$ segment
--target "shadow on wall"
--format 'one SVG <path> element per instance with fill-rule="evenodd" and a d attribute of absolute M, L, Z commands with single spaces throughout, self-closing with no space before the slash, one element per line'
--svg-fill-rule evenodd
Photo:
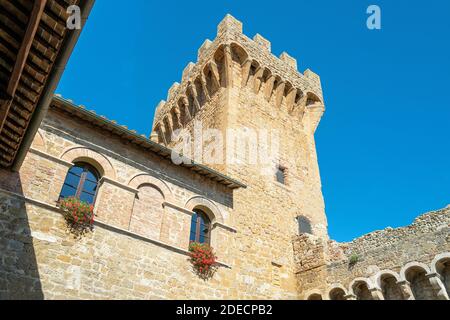
<path fill-rule="evenodd" d="M 29 224 L 27 210 L 24 201 L 14 196 L 4 192 L 1 189 L 11 190 L 14 193 L 22 195 L 22 190 L 20 178 L 18 173 L 14 173 L 0 169 L 0 276 L 0 300 L 37 300 L 44 299 L 44 295 L 42 290 L 34 248 L 33 241 Z"/>

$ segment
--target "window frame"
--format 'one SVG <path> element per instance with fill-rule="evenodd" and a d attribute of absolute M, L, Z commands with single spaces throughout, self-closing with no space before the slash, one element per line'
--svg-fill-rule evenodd
<path fill-rule="evenodd" d="M 65 178 L 61 191 L 59 195 L 59 201 L 67 197 L 73 197 L 77 199 L 80 199 L 83 192 L 91 196 L 92 196 L 92 203 L 87 202 L 94 206 L 97 197 L 99 184 L 101 176 L 96 168 L 88 163 L 82 162 L 76 162 L 68 171 Z M 76 187 L 67 183 L 67 177 L 71 174 L 79 178 L 78 183 Z M 66 185 L 71 188 L 76 189 L 74 195 L 62 197 L 62 193 Z M 96 186 L 94 194 L 85 190 L 85 183 L 88 182 L 95 183 Z M 71 171 L 76 167 L 83 169 L 79 176 Z M 95 177 L 97 181 L 93 181 L 88 178 L 89 172 Z"/>
<path fill-rule="evenodd" d="M 208 215 L 202 210 L 198 209 L 194 209 L 193 214 L 191 219 L 190 234 L 190 243 L 195 242 L 210 245 L 211 241 L 212 222 Z M 206 231 L 203 235 L 203 238 L 206 240 L 202 242 L 200 240 L 202 236 L 201 231 L 201 219 L 203 219 L 203 223 L 206 227 Z M 194 239 L 192 239 L 193 234 L 192 232 L 192 228 L 194 222 L 195 224 Z M 196 219 L 194 221 L 194 219 L 195 214 L 196 215 Z"/>

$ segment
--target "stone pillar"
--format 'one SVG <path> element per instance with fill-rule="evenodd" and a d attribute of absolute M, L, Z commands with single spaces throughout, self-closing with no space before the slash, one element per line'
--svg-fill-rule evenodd
<path fill-rule="evenodd" d="M 401 280 L 403 281 L 398 281 L 397 284 L 398 284 L 400 288 L 402 293 L 405 300 L 415 300 L 410 284 L 407 280 Z"/>
<path fill-rule="evenodd" d="M 429 280 L 439 300 L 450 300 L 443 283 L 440 275 L 436 273 L 430 273 L 426 275 L 426 276 Z"/>
<path fill-rule="evenodd" d="M 377 288 L 373 288 L 369 290 L 374 300 L 385 300 L 383 295 L 381 289 Z"/>

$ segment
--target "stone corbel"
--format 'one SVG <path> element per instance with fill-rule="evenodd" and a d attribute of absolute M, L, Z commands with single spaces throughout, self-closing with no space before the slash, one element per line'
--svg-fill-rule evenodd
<path fill-rule="evenodd" d="M 247 60 L 242 64 L 242 81 L 241 86 L 244 87 L 247 85 L 248 77 L 249 79 L 250 70 L 252 63 L 253 62 L 249 59 L 245 59 Z"/>
<path fill-rule="evenodd" d="M 264 71 L 264 68 L 260 66 L 255 72 L 254 79 L 254 92 L 256 95 L 259 91 L 261 86 L 262 81 L 261 79 L 263 75 Z"/>
<path fill-rule="evenodd" d="M 292 110 L 294 104 L 294 100 L 297 93 L 297 89 L 295 87 L 291 87 L 286 96 L 286 100 L 285 98 L 287 110 L 290 111 Z"/>
<path fill-rule="evenodd" d="M 230 45 L 226 45 L 224 48 L 224 57 L 225 71 L 225 75 L 226 87 L 229 88 L 233 87 L 233 69 L 232 56 L 231 49 Z"/>
<path fill-rule="evenodd" d="M 176 124 L 178 128 L 181 128 L 182 126 L 180 112 L 178 105 L 175 105 L 173 109 L 173 113 L 175 114 L 176 120 Z"/>
<path fill-rule="evenodd" d="M 284 91 L 286 84 L 284 81 L 280 81 L 277 86 L 276 91 L 276 99 L 275 104 L 276 102 L 276 107 L 278 107 L 279 108 L 281 106 L 282 100 L 284 93 Z"/>
<path fill-rule="evenodd" d="M 213 81 L 215 87 L 218 89 L 220 88 L 220 77 L 217 64 L 213 61 L 210 61 L 208 64 L 208 68 L 210 69 L 212 77 L 212 81 Z"/>
<path fill-rule="evenodd" d="M 163 141 L 159 141 L 161 142 L 165 145 L 167 145 L 166 137 L 165 139 L 166 134 L 164 126 L 163 126 L 160 124 L 158 124 L 157 130 L 159 133 L 159 138 Z"/>
<path fill-rule="evenodd" d="M 191 93 L 193 98 L 194 108 L 194 114 L 200 110 L 201 108 L 200 104 L 198 100 L 198 95 L 197 91 L 195 87 L 196 86 L 189 82 L 188 89 Z"/>
<path fill-rule="evenodd" d="M 207 101 L 209 102 L 211 99 L 207 88 L 207 84 L 205 76 L 203 73 L 201 73 L 200 78 L 201 83 L 202 87 L 203 90 Z"/>
<path fill-rule="evenodd" d="M 167 128 L 170 135 L 172 135 L 173 131 L 173 124 L 172 120 L 170 116 L 166 116 L 164 122 L 166 122 L 168 128 Z"/>
<path fill-rule="evenodd" d="M 183 105 L 185 112 L 187 119 L 188 117 L 187 121 L 189 121 L 191 120 L 193 116 L 190 112 L 189 107 L 189 103 L 186 95 L 181 95 L 180 98 L 181 102 Z"/>
<path fill-rule="evenodd" d="M 272 95 L 275 79 L 276 79 L 274 75 L 270 75 L 266 81 L 265 90 L 264 94 L 267 101 L 270 101 L 270 99 Z"/>
<path fill-rule="evenodd" d="M 307 96 L 305 95 L 303 95 L 298 102 L 298 103 L 293 106 L 292 110 L 292 114 L 297 117 L 302 118 L 305 112 L 306 108 Z"/>

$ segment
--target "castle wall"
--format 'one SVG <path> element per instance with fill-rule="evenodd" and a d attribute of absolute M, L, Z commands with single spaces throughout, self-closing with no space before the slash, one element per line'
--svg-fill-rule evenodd
<path fill-rule="evenodd" d="M 319 293 L 323 298 L 329 299 L 329 292 L 336 288 L 343 288 L 348 298 L 357 298 L 361 285 L 367 286 L 371 294 L 369 298 L 390 299 L 448 299 L 449 290 L 447 273 L 450 260 L 450 206 L 444 209 L 428 213 L 418 217 L 411 225 L 399 228 L 389 228 L 367 234 L 348 243 L 339 243 L 330 240 L 326 241 L 307 235 L 301 235 L 293 239 L 295 260 L 297 268 L 296 272 L 300 290 L 304 299 L 314 293 Z"/>

